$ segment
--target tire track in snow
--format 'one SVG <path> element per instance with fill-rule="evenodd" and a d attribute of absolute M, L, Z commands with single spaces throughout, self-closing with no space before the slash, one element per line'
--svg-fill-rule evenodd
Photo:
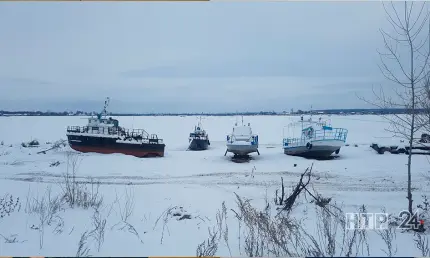
<path fill-rule="evenodd" d="M 102 176 L 90 177 L 103 185 L 151 185 L 158 184 L 162 185 L 169 184 L 192 185 L 200 185 L 209 187 L 218 186 L 247 186 L 262 187 L 266 188 L 271 187 L 280 187 L 280 177 L 284 177 L 284 184 L 287 188 L 296 184 L 302 172 L 298 172 L 278 171 L 279 172 L 219 172 L 203 174 L 198 174 L 182 176 L 165 176 L 155 177 L 133 176 Z M 370 179 L 339 175 L 331 175 L 324 172 L 314 172 L 313 186 L 317 189 L 321 190 L 342 191 L 363 191 L 386 192 L 406 191 L 405 182 L 397 183 L 393 180 L 389 180 L 385 177 L 371 178 Z M 37 171 L 35 172 L 20 173 L 15 176 L 3 177 L 3 179 L 18 181 L 46 183 L 53 183 L 57 184 L 63 182 L 63 175 L 56 174 L 43 171 Z M 77 176 L 77 181 L 84 184 L 90 184 L 89 176 Z M 415 181 L 412 186 L 418 190 L 423 190 L 425 184 L 421 181 Z"/>
<path fill-rule="evenodd" d="M 187 180 L 183 181 L 177 180 L 171 180 L 169 181 L 104 181 L 100 181 L 100 185 L 148 185 L 167 185 L 171 184 L 182 185 L 200 185 L 209 187 L 220 186 L 240 186 L 244 187 L 249 186 L 254 186 L 267 188 L 272 187 L 280 187 L 279 180 L 267 181 L 251 181 L 245 182 L 241 180 L 228 182 L 222 181 L 201 181 Z M 403 186 L 372 183 L 348 185 L 340 182 L 314 182 L 313 185 L 317 190 L 344 191 L 344 192 L 351 191 L 355 191 L 362 192 L 366 191 L 377 192 L 404 192 L 407 188 Z M 38 177 L 30 177 L 28 178 L 4 178 L 9 180 L 30 182 L 43 183 L 53 183 L 57 184 L 61 181 Z M 78 183 L 89 184 L 92 182 L 91 181 L 79 180 Z M 284 180 L 284 183 L 297 183 L 297 181 L 291 181 L 289 182 Z M 414 186 L 415 190 L 421 190 L 422 187 Z"/>

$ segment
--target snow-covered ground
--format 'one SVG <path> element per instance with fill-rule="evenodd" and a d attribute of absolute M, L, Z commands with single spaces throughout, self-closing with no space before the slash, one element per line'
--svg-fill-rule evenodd
<path fill-rule="evenodd" d="M 282 149 L 283 127 L 299 117 L 273 116 L 244 117 L 246 123 L 250 122 L 254 133 L 259 135 L 261 156 L 256 155 L 247 163 L 236 163 L 231 161 L 231 155 L 224 156 L 226 135 L 230 133 L 237 117 L 207 117 L 202 121 L 204 129 L 209 133 L 211 144 L 209 150 L 196 152 L 187 151 L 189 134 L 197 122 L 197 117 L 119 117 L 120 125 L 129 128 L 143 128 L 150 133 L 156 133 L 166 144 L 165 157 L 144 159 L 118 154 L 78 154 L 77 181 L 89 183 L 89 176 L 100 184 L 99 195 L 104 197 L 98 214 L 101 220 L 106 219 L 103 242 L 99 248 L 95 243 L 100 242 L 93 239 L 86 243 L 90 255 L 107 256 L 162 256 L 177 256 L 196 255 L 196 246 L 208 238 L 208 228 L 216 224 L 216 213 L 225 201 L 228 213 L 231 256 L 244 255 L 238 251 L 234 213 L 229 210 L 237 207 L 235 193 L 244 198 L 249 198 L 257 208 L 264 209 L 265 198 L 272 202 L 275 190 L 280 188 L 281 176 L 288 190 L 297 183 L 301 174 L 313 163 L 313 187 L 321 194 L 343 204 L 345 212 L 356 212 L 360 205 L 365 204 L 368 212 L 380 212 L 384 206 L 387 212 L 396 214 L 407 208 L 406 191 L 406 168 L 407 156 L 391 154 L 378 155 L 369 145 L 376 140 L 399 141 L 384 130 L 388 125 L 382 118 L 375 116 L 330 116 L 333 127 L 345 127 L 350 131 L 346 142 L 350 145 L 342 148 L 338 157 L 332 160 L 318 161 L 284 155 Z M 48 218 L 32 206 L 50 190 L 52 199 L 62 191 L 64 176 L 69 167 L 67 163 L 71 149 L 67 147 L 41 155 L 36 153 L 50 147 L 49 143 L 65 138 L 65 130 L 68 125 L 84 125 L 87 121 L 80 117 L 0 117 L 0 176 L 0 196 L 8 194 L 14 198 L 19 197 L 20 208 L 0 219 L 0 256 L 26 256 L 30 255 L 57 256 L 67 256 L 76 255 L 82 234 L 94 228 L 94 209 L 73 208 L 63 205 L 53 218 Z M 421 203 L 422 196 L 429 193 L 428 181 L 425 176 L 429 173 L 429 161 L 426 156 L 413 156 L 413 186 L 415 204 Z M 399 246 L 397 255 L 422 255 L 414 248 L 410 233 L 398 234 Z M 385 248 L 381 239 L 371 240 L 371 255 L 386 255 L 380 250 Z M 20 144 L 36 138 L 42 145 L 36 148 L 24 148 Z M 306 205 L 297 208 L 295 216 L 310 216 L 309 225 L 315 223 L 311 213 L 305 215 L 302 211 Z M 229 249 L 222 245 L 216 255 L 230 256 Z M 132 210 L 129 218 L 125 218 L 124 210 Z M 411 247 L 403 247 L 408 240 Z M 173 211 L 166 215 L 168 209 Z"/>

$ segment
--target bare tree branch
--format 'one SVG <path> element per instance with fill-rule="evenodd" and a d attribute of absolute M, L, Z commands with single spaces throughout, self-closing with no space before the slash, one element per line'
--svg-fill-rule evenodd
<path fill-rule="evenodd" d="M 379 108 L 401 108 L 406 110 L 405 114 L 395 114 L 385 115 L 384 118 L 390 122 L 390 128 L 385 129 L 395 135 L 407 140 L 410 150 L 412 150 L 413 145 L 416 141 L 415 135 L 429 124 L 430 120 L 430 112 L 424 112 L 419 108 L 424 108 L 430 111 L 430 45 L 430 28 L 429 23 L 430 12 L 425 9 L 427 3 L 417 6 L 412 2 L 405 1 L 402 8 L 397 8 L 391 1 L 389 9 L 383 2 L 383 7 L 386 14 L 387 20 L 392 27 L 397 36 L 392 35 L 386 31 L 380 30 L 386 54 L 378 51 L 380 58 L 380 69 L 383 76 L 397 87 L 393 87 L 391 96 L 386 95 L 381 86 L 379 93 L 372 89 L 375 99 L 374 101 L 363 100 Z M 408 177 L 408 189 L 407 193 L 408 205 L 408 209 L 412 214 L 412 193 L 411 182 L 412 152 L 409 150 L 407 171 Z M 427 26 L 429 26 L 429 32 L 424 35 L 423 30 Z M 415 9 L 419 11 L 415 14 Z M 406 54 L 404 59 L 402 54 Z M 426 127 L 430 129 L 430 125 Z"/>

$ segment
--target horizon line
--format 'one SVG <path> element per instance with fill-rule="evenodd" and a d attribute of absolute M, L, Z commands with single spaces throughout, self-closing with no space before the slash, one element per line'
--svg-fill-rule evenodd
<path fill-rule="evenodd" d="M 274 111 L 276 110 L 268 111 L 234 111 L 212 112 L 108 112 L 108 114 L 113 115 L 141 115 L 158 114 L 181 115 L 200 115 L 223 114 L 250 114 L 273 113 L 277 114 L 288 113 L 294 113 L 303 112 L 307 113 L 314 112 L 322 112 L 345 111 L 353 112 L 356 111 L 372 111 L 397 110 L 399 111 L 408 109 L 404 108 L 336 108 L 334 109 L 323 109 L 303 110 L 301 109 L 293 110 L 293 112 L 284 110 L 285 111 Z M 48 110 L 44 111 L 38 110 L 20 110 L 16 111 L 4 110 L 0 110 L 0 114 L 3 113 L 99 113 L 96 111 L 85 111 L 81 110 L 69 111 L 66 110 L 62 111 L 54 111 Z"/>

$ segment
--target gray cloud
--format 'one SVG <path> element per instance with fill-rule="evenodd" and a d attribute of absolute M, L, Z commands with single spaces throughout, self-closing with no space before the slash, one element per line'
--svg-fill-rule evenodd
<path fill-rule="evenodd" d="M 98 109 L 106 95 L 113 97 L 112 110 L 127 112 L 211 111 L 252 110 L 281 110 L 293 108 L 307 108 L 312 102 L 316 108 L 362 107 L 367 105 L 355 97 L 356 91 L 369 96 L 371 86 L 383 83 L 377 65 L 379 61 L 376 49 L 383 45 L 378 29 L 387 27 L 381 2 L 312 2 L 182 3 L 66 3 L 9 3 L 0 5 L 0 29 L 2 36 L 0 43 L 0 109 L 49 109 L 53 110 Z"/>

